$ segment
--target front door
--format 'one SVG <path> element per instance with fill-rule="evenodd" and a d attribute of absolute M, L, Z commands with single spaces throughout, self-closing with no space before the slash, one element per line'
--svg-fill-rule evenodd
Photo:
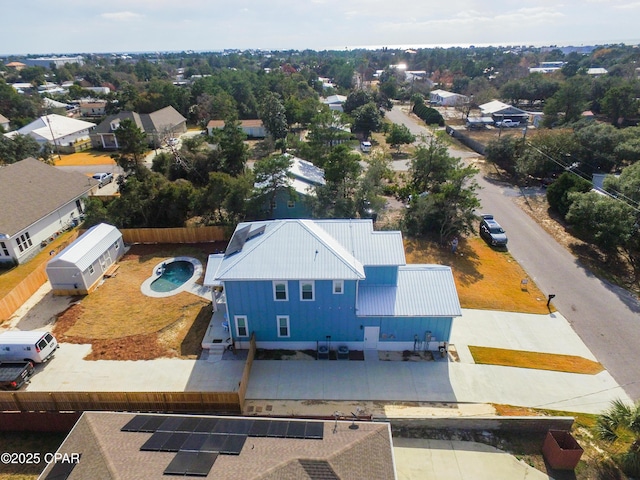
<path fill-rule="evenodd" d="M 364 326 L 364 350 L 377 350 L 379 337 L 380 327 L 374 327 Z"/>

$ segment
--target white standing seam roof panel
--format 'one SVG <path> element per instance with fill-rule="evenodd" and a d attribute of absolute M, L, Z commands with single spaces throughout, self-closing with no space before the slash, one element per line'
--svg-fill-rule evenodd
<path fill-rule="evenodd" d="M 48 263 L 47 268 L 59 264 L 73 265 L 83 271 L 96 261 L 108 248 L 122 237 L 121 232 L 114 226 L 103 223 L 93 226 L 72 243 L 59 253 Z"/>
<path fill-rule="evenodd" d="M 357 316 L 388 317 L 446 317 L 461 316 L 461 309 L 451 269 L 447 266 L 433 265 L 409 265 L 398 268 L 398 281 L 397 286 L 360 286 L 358 293 Z"/>
<path fill-rule="evenodd" d="M 406 264 L 406 260 L 401 231 L 374 231 L 372 219 L 352 219 L 350 220 L 315 220 L 316 224 L 326 231 L 340 243 L 365 266 L 397 266 Z"/>
<path fill-rule="evenodd" d="M 224 254 L 210 254 L 208 257 L 204 280 L 203 284 L 207 286 L 217 286 L 222 285 L 220 281 L 216 280 L 216 276 L 219 268 L 224 258 Z"/>
<path fill-rule="evenodd" d="M 364 266 L 334 238 L 310 220 L 276 220 L 264 222 L 242 223 L 237 226 L 236 232 L 246 226 L 251 225 L 249 237 L 239 252 L 224 257 L 220 264 L 213 280 L 228 280 L 329 279 L 365 279 Z M 263 225 L 267 226 L 264 233 L 251 239 L 251 232 Z"/>

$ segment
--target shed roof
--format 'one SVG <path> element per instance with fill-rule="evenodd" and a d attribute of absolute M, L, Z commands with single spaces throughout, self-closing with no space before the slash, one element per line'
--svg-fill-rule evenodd
<path fill-rule="evenodd" d="M 51 260 L 47 263 L 47 268 L 61 266 L 74 266 L 83 271 L 96 261 L 107 249 L 122 237 L 121 232 L 114 226 L 102 223 L 92 227 L 59 253 Z"/>
<path fill-rule="evenodd" d="M 409 265 L 399 267 L 397 286 L 360 286 L 358 294 L 357 316 L 424 317 L 446 317 L 461 316 L 461 310 L 451 268 L 447 266 L 433 265 Z"/>
<path fill-rule="evenodd" d="M 509 105 L 497 100 L 496 100 L 480 105 L 479 107 L 483 114 L 483 115 L 506 114 L 516 115 L 520 115 L 527 114 L 527 112 L 516 107 Z"/>
<path fill-rule="evenodd" d="M 65 205 L 87 194 L 98 182 L 80 173 L 63 171 L 33 158 L 29 158 L 0 168 L 0 229 L 0 234 L 12 236 L 21 231 Z"/>

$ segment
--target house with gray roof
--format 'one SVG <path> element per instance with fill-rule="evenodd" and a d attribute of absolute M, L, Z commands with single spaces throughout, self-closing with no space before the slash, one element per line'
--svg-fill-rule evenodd
<path fill-rule="evenodd" d="M 43 248 L 61 232 L 78 222 L 84 211 L 86 198 L 92 189 L 97 185 L 96 181 L 80 173 L 63 171 L 33 158 L 28 158 L 13 164 L 0 166 L 0 263 L 16 264 L 25 262 Z"/>
<path fill-rule="evenodd" d="M 110 150 L 117 150 L 119 147 L 115 132 L 123 120 L 128 119 L 132 120 L 138 128 L 144 132 L 147 136 L 149 146 L 156 148 L 163 144 L 168 139 L 179 135 L 187 131 L 186 120 L 180 113 L 171 106 L 169 106 L 148 114 L 141 114 L 129 111 L 123 111 L 116 114 L 107 116 L 94 130 L 90 135 L 92 147 L 97 149 Z"/>
<path fill-rule="evenodd" d="M 64 479 L 73 480 L 83 479 L 120 480 L 157 479 L 181 477 L 226 480 L 324 479 L 329 480 L 350 479 L 393 480 L 397 479 L 390 424 L 384 422 L 311 420 L 294 418 L 140 414 L 120 412 L 84 412 L 56 452 L 59 461 L 49 463 L 38 478 L 42 480 Z"/>
<path fill-rule="evenodd" d="M 529 117 L 529 112 L 523 110 L 497 100 L 492 101 L 479 106 L 483 117 L 491 117 L 495 122 L 507 120 L 511 120 L 516 122 L 520 122 L 521 125 L 525 125 L 528 121 Z"/>
<path fill-rule="evenodd" d="M 301 220 L 297 219 L 242 223 L 238 225 L 224 254 L 213 254 L 209 257 L 204 283 L 215 292 L 224 292 L 228 325 L 232 339 L 237 348 L 246 348 L 253 333 L 258 347 L 270 349 L 320 350 L 336 348 L 344 350 L 445 350 L 450 337 L 453 318 L 462 314 L 451 270 L 448 266 L 421 264 L 407 265 L 401 231 L 374 231 L 371 219 Z"/>

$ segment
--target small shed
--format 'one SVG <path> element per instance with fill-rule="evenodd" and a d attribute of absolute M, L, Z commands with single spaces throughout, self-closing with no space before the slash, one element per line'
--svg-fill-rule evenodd
<path fill-rule="evenodd" d="M 103 223 L 92 227 L 48 262 L 46 272 L 55 295 L 67 295 L 88 294 L 98 286 L 101 280 L 113 270 L 113 266 L 124 253 L 124 245 L 121 232 L 114 226 Z"/>

